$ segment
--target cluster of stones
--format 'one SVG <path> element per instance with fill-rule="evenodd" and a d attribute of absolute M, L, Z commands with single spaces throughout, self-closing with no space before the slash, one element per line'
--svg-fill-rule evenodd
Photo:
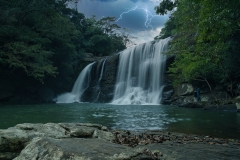
<path fill-rule="evenodd" d="M 77 160 L 80 159 L 102 159 L 100 160 L 108 159 L 133 159 L 131 158 L 139 159 L 144 153 L 144 148 L 133 148 L 126 146 L 118 144 L 112 143 L 114 136 L 108 129 L 107 127 L 97 124 L 65 123 L 53 124 L 55 123 L 39 124 L 29 124 L 19 124 L 14 127 L 9 128 L 5 130 L 0 130 L 0 160 L 6 160 L 10 159 L 19 160 L 24 160 L 28 159 L 35 160 L 58 159 L 68 160 L 73 159 Z M 145 157 L 149 155 L 144 155 Z"/>
<path fill-rule="evenodd" d="M 138 145 L 145 145 L 155 143 L 162 143 L 168 141 L 172 143 L 185 144 L 194 143 L 198 143 L 213 145 L 235 145 L 240 147 L 240 141 L 238 140 L 232 139 L 228 139 L 216 138 L 208 136 L 204 136 L 190 135 L 177 133 L 160 131 L 150 131 L 144 132 L 140 134 L 132 134 L 128 131 L 113 131 L 115 139 L 112 141 L 115 143 L 126 145 L 131 147 L 135 147 Z"/>
<path fill-rule="evenodd" d="M 171 159 L 208 159 L 219 159 L 223 158 L 240 159 L 239 151 L 240 147 L 240 141 L 238 140 L 215 138 L 207 136 L 186 135 L 185 134 L 161 131 L 154 131 L 138 132 L 118 130 L 110 130 L 106 127 L 98 124 L 74 123 L 64 123 L 30 124 L 24 123 L 26 124 L 19 124 L 14 127 L 9 128 L 5 130 L 0 130 L 0 160 L 8 160 L 12 159 L 17 160 L 24 160 L 28 159 L 35 160 L 46 160 L 50 159 L 61 160 L 89 160 L 93 159 L 110 160 L 148 160 Z M 228 154 L 219 154 L 219 152 L 225 152 Z"/>

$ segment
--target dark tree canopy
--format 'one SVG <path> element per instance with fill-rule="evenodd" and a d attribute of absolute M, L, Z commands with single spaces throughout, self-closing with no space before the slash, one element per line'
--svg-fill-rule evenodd
<path fill-rule="evenodd" d="M 177 3 L 169 0 L 165 0 L 160 3 L 160 6 L 156 7 L 156 13 L 161 14 L 165 14 L 169 11 L 174 10 L 161 32 L 156 38 L 165 38 L 169 36 L 173 37 L 168 54 L 176 54 L 176 59 L 169 71 L 174 77 L 175 83 L 178 83 L 186 81 L 194 81 L 198 80 L 207 82 L 218 83 L 225 85 L 232 84 L 240 82 L 240 14 L 240 1 L 238 0 L 227 1 L 207 0 L 195 0 L 191 1 L 187 0 L 178 0 Z"/>
<path fill-rule="evenodd" d="M 25 75 L 32 77 L 42 82 L 48 75 L 56 77 L 62 77 L 58 79 L 65 79 L 73 73 L 78 60 L 84 57 L 85 52 L 91 52 L 97 56 L 105 56 L 126 48 L 124 39 L 124 35 L 120 34 L 121 28 L 115 24 L 115 19 L 112 17 L 106 17 L 100 20 L 94 18 L 87 18 L 82 14 L 73 9 L 67 8 L 67 2 L 74 2 L 78 3 L 80 1 L 62 0 L 57 1 L 53 0 L 45 0 L 41 1 L 31 0 L 0 0 L 0 8 L 1 12 L 0 23 L 0 65 L 5 68 L 0 71 L 7 70 L 12 73 L 17 69 L 19 71 L 24 72 Z"/>
<path fill-rule="evenodd" d="M 23 92 L 24 86 L 28 87 L 35 86 L 40 86 L 43 84 L 50 87 L 55 91 L 60 92 L 70 90 L 74 82 L 80 71 L 86 64 L 83 60 L 86 53 L 91 53 L 96 56 L 107 56 L 117 52 L 126 48 L 126 42 L 128 38 L 124 32 L 124 29 L 120 28 L 115 22 L 115 18 L 111 17 L 106 17 L 99 20 L 95 17 L 87 18 L 75 9 L 68 8 L 66 3 L 82 3 L 78 0 L 7 0 L 0 0 L 0 8 L 1 12 L 0 23 L 0 70 L 1 78 L 14 84 L 13 88 L 19 88 L 19 92 Z"/>
<path fill-rule="evenodd" d="M 164 0 L 159 4 L 160 5 L 155 7 L 156 13 L 162 15 L 166 14 L 174 9 L 177 5 L 178 0 L 173 1 L 169 0 Z"/>

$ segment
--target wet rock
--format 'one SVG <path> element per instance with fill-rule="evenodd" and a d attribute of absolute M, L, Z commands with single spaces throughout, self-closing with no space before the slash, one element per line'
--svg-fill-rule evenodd
<path fill-rule="evenodd" d="M 184 83 L 182 84 L 180 84 L 176 89 L 176 95 L 181 96 L 192 95 L 193 93 L 193 88 L 192 84 Z"/>
<path fill-rule="evenodd" d="M 113 134 L 110 132 L 98 130 L 95 130 L 93 136 L 93 138 L 103 139 L 108 141 L 112 141 L 114 138 Z"/>
<path fill-rule="evenodd" d="M 50 159 L 111 159 L 115 160 L 128 159 L 142 160 L 146 159 L 150 160 L 167 159 L 207 159 L 240 159 L 239 150 L 240 144 L 239 140 L 215 138 L 208 136 L 204 136 L 190 135 L 179 133 L 160 131 L 134 132 L 120 130 L 116 131 L 106 131 L 108 128 L 97 124 L 71 123 L 63 123 L 55 124 L 51 123 L 43 124 L 26 124 L 17 125 L 6 130 L 0 130 L 0 158 L 5 160 L 10 159 L 20 160 L 33 159 L 43 160 Z"/>
<path fill-rule="evenodd" d="M 134 149 L 129 147 L 116 144 L 99 139 L 81 139 L 77 138 L 73 139 L 64 139 L 42 138 L 34 138 L 26 147 L 17 158 L 13 159 L 15 160 L 36 159 L 40 160 L 51 159 L 90 159 L 97 159 L 101 160 L 118 159 L 118 160 L 125 159 L 131 159 L 134 157 L 136 157 L 142 153 L 142 149 Z"/>
<path fill-rule="evenodd" d="M 162 94 L 161 104 L 171 104 L 172 100 L 171 101 L 171 97 L 174 93 L 174 90 L 172 85 L 170 83 L 169 85 L 165 85 L 163 89 Z"/>
<path fill-rule="evenodd" d="M 237 109 L 237 108 L 235 104 L 230 104 L 232 105 L 228 104 L 230 105 L 218 105 L 210 106 L 206 106 L 202 109 L 207 110 L 215 110 L 230 111 L 235 111 L 236 113 Z"/>
<path fill-rule="evenodd" d="M 20 154 L 20 150 L 19 153 L 15 152 L 17 153 L 7 152 L 0 152 L 0 160 L 11 160 L 16 157 Z"/>
<path fill-rule="evenodd" d="M 178 105 L 178 107 L 191 108 L 203 108 L 203 105 L 200 103 L 191 103 L 187 102 L 189 103 L 182 103 Z"/>
<path fill-rule="evenodd" d="M 78 126 L 93 127 L 94 128 L 101 129 L 103 126 L 99 124 L 84 123 L 59 123 L 60 126 L 66 129 L 70 129 L 69 130 Z"/>
<path fill-rule="evenodd" d="M 30 140 L 27 135 L 23 132 L 17 131 L 19 132 L 15 133 L 10 131 L 4 131 L 0 130 L 0 155 L 1 159 L 12 159 L 18 155 L 23 148 L 24 150 L 24 148 Z M 17 135 L 19 136 L 16 136 Z"/>
<path fill-rule="evenodd" d="M 92 137 L 93 133 L 94 133 L 94 129 L 93 128 L 85 127 L 79 127 L 72 129 L 70 132 L 71 137 L 85 138 L 86 137 Z"/>
<path fill-rule="evenodd" d="M 86 53 L 84 59 L 85 62 L 94 62 L 99 60 L 103 58 L 104 57 L 97 57 L 95 56 L 91 53 Z"/>
<path fill-rule="evenodd" d="M 70 136 L 77 137 L 85 137 L 83 136 L 89 137 L 103 139 L 109 141 L 110 141 L 114 138 L 112 133 L 110 132 L 106 126 L 98 125 L 100 124 L 83 123 L 60 123 L 60 126 L 64 128 L 65 129 L 67 134 L 70 133 L 74 131 L 75 133 L 72 135 Z M 89 132 L 87 133 L 84 131 L 82 130 L 86 130 Z M 77 134 L 76 136 L 74 135 Z M 88 136 L 85 135 L 87 134 Z"/>
<path fill-rule="evenodd" d="M 104 131 L 109 131 L 109 129 L 105 126 L 104 126 L 100 129 Z"/>
<path fill-rule="evenodd" d="M 9 128 L 6 130 L 0 130 L 0 157 L 6 157 L 2 159 L 12 159 L 18 155 L 21 150 L 25 148 L 25 147 L 33 138 L 40 137 L 48 137 L 57 139 L 61 139 L 78 137 L 82 137 L 95 138 L 111 141 L 113 139 L 113 135 L 111 132 L 107 132 L 100 129 L 102 128 L 104 129 L 108 128 L 98 124 L 90 124 L 86 123 L 86 124 L 79 123 L 73 124 L 75 123 L 64 123 L 56 124 L 52 123 L 42 124 L 33 124 L 25 123 L 23 124 L 19 124 L 14 127 Z"/>
<path fill-rule="evenodd" d="M 44 124 L 29 124 L 25 123 L 27 124 L 20 124 L 10 128 L 6 130 L 0 130 L 0 154 L 1 152 L 3 157 L 5 155 L 2 153 L 6 153 L 5 156 L 6 157 L 14 156 L 20 152 L 27 144 L 29 142 L 35 137 L 44 137 L 61 138 L 65 138 L 70 137 L 69 135 L 65 135 L 65 129 L 64 129 L 57 124 L 50 123 Z"/>
<path fill-rule="evenodd" d="M 81 98 L 81 101 L 88 102 L 96 102 L 103 103 L 110 102 L 113 98 L 113 94 L 116 80 L 117 76 L 118 63 L 119 59 L 119 55 L 117 53 L 116 55 L 110 56 L 106 58 L 106 57 L 94 63 L 91 70 L 91 81 L 89 86 L 84 92 Z"/>

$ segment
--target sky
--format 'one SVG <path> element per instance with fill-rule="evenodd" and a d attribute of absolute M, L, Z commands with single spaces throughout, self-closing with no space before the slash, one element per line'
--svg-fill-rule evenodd
<path fill-rule="evenodd" d="M 160 33 L 161 29 L 168 18 L 168 16 L 164 16 L 156 15 L 154 8 L 155 6 L 159 5 L 160 1 L 158 0 L 82 0 L 77 6 L 78 11 L 82 13 L 87 17 L 91 17 L 92 15 L 96 15 L 98 19 L 105 17 L 116 17 L 118 25 L 123 28 L 127 28 L 131 36 L 138 37 L 133 40 L 135 44 L 139 44 L 147 42 L 153 40 L 155 36 L 156 36 Z"/>

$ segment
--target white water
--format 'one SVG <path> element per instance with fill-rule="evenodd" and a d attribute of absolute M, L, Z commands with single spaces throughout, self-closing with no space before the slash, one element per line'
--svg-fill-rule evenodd
<path fill-rule="evenodd" d="M 90 73 L 93 63 L 90 64 L 84 68 L 78 77 L 73 87 L 71 92 L 69 93 L 65 93 L 61 95 L 60 95 L 55 99 L 56 103 L 68 103 L 81 102 L 81 97 L 83 93 L 89 86 L 90 80 L 91 80 Z"/>
<path fill-rule="evenodd" d="M 165 65 L 166 57 L 163 53 L 166 51 L 170 38 L 168 38 L 163 40 L 151 42 L 139 45 L 135 47 L 131 48 L 125 50 L 120 53 L 119 59 L 119 63 L 117 76 L 117 80 L 115 86 L 114 97 L 111 103 L 114 104 L 124 105 L 127 104 L 160 104 L 162 96 L 163 80 L 163 76 L 165 69 Z M 56 103 L 68 103 L 81 102 L 81 97 L 84 92 L 89 86 L 91 79 L 90 73 L 92 68 L 93 63 L 85 67 L 77 79 L 70 93 L 65 93 L 59 96 L 55 99 Z M 99 91 L 94 102 L 98 102 L 97 101 L 101 92 L 100 83 L 103 77 L 103 74 L 107 58 L 103 60 L 99 78 L 98 79 L 96 89 L 100 90 Z"/>
<path fill-rule="evenodd" d="M 103 63 L 101 69 L 100 76 L 98 80 L 98 85 L 97 83 L 98 86 L 96 87 L 100 88 L 100 83 L 102 79 L 103 75 L 103 73 L 105 65 L 107 59 L 106 57 L 103 61 Z M 100 90 L 96 98 L 95 102 L 97 102 L 98 99 L 101 92 Z"/>
<path fill-rule="evenodd" d="M 110 103 L 115 104 L 159 104 L 162 96 L 163 80 L 163 75 L 165 70 L 165 66 L 166 56 L 162 53 L 166 51 L 168 43 L 171 38 L 166 38 L 168 39 L 161 40 L 157 42 L 151 42 L 144 44 L 139 45 L 135 47 L 125 50 L 120 54 L 120 58 L 118 70 L 117 81 L 114 93 L 114 100 Z"/>
<path fill-rule="evenodd" d="M 100 76 L 98 81 L 98 85 L 99 85 L 102 79 L 103 75 L 103 73 L 105 65 L 107 58 L 105 58 L 102 65 Z"/>

